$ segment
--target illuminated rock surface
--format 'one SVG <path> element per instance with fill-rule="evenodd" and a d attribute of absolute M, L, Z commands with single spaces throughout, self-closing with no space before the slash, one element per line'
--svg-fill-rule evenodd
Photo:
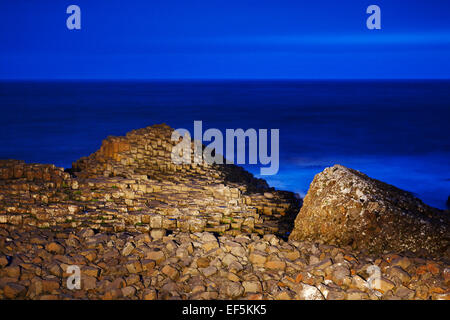
<path fill-rule="evenodd" d="M 378 224 L 383 232 L 377 234 L 379 239 L 359 236 L 357 232 L 367 232 L 373 224 L 374 203 L 378 203 L 379 212 L 394 218 L 400 213 L 387 210 L 393 208 L 424 215 L 434 211 L 402 192 L 342 167 L 331 168 L 316 179 L 297 218 L 295 228 L 289 241 L 285 236 L 292 228 L 301 203 L 292 193 L 269 188 L 265 182 L 236 166 L 173 165 L 169 157 L 174 143 L 170 141 L 171 128 L 162 124 L 129 132 L 125 137 L 110 137 L 104 141 L 99 151 L 74 163 L 72 169 L 67 172 L 52 165 L 30 164 L 15 160 L 0 160 L 0 299 L 325 299 L 449 299 L 450 270 L 447 255 L 437 256 L 445 243 L 430 233 L 428 222 L 411 222 L 412 226 L 425 232 L 431 239 L 396 233 L 409 218 L 400 215 L 392 228 L 383 218 Z M 79 266 L 81 273 L 81 289 L 68 289 L 69 266 Z M 418 240 L 431 252 L 429 256 L 413 251 Z M 393 239 L 399 243 L 387 247 L 385 239 Z M 348 177 L 356 183 L 352 186 L 345 186 Z M 323 207 L 318 199 L 332 201 Z M 344 182 L 344 188 L 336 187 Z"/>
<path fill-rule="evenodd" d="M 342 245 L 350 245 L 356 248 L 381 253 L 385 251 L 412 252 L 426 256 L 431 255 L 438 257 L 449 257 L 449 245 L 450 235 L 448 214 L 437 209 L 431 208 L 409 193 L 369 177 L 362 173 L 339 165 L 335 165 L 316 175 L 304 200 L 303 205 L 295 221 L 295 227 L 289 239 L 316 241 L 329 244 Z"/>

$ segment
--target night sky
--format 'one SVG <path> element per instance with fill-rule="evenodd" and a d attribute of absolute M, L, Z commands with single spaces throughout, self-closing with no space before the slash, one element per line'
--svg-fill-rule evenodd
<path fill-rule="evenodd" d="M 0 79 L 189 79 L 196 78 L 237 79 L 277 79 L 420 78 L 450 78 L 450 0 L 376 0 L 372 1 L 350 0 L 339 1 L 333 0 L 310 1 L 264 0 L 253 1 L 239 0 L 216 1 L 180 0 L 155 1 L 81 0 L 66 1 L 52 0 L 0 0 Z M 366 9 L 371 3 L 381 7 L 382 30 L 368 30 L 366 26 Z M 81 7 L 81 30 L 70 31 L 66 27 L 66 8 L 73 3 Z"/>

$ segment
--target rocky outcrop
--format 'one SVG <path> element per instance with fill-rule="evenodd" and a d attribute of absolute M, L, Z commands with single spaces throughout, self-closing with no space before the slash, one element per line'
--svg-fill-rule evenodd
<path fill-rule="evenodd" d="M 290 192 L 276 190 L 239 167 L 231 165 L 174 165 L 169 159 L 174 143 L 170 139 L 172 129 L 164 124 L 131 131 L 124 137 L 108 137 L 97 152 L 74 163 L 72 168 L 66 171 L 51 165 L 29 164 L 15 160 L 0 161 L 0 299 L 148 299 L 283 299 L 315 300 L 358 299 L 429 299 L 450 300 L 450 270 L 445 256 L 436 255 L 422 258 L 402 251 L 415 249 L 419 241 L 434 254 L 444 251 L 447 221 L 437 213 L 407 193 L 367 177 L 359 172 L 338 166 L 327 170 L 315 178 L 289 240 L 282 236 L 291 228 L 301 202 Z M 81 288 L 69 288 L 70 267 L 79 267 L 81 274 Z M 346 244 L 374 250 L 356 250 Z M 381 254 L 377 248 L 395 251 Z M 436 227 L 435 221 L 442 222 L 441 228 Z"/>
<path fill-rule="evenodd" d="M 387 250 L 398 252 L 410 251 L 418 254 L 449 257 L 449 218 L 444 212 L 431 208 L 409 193 L 382 182 L 372 179 L 360 172 L 339 165 L 335 165 L 316 175 L 304 200 L 303 205 L 295 221 L 294 229 L 289 238 L 293 240 L 313 240 L 341 246 L 346 245 L 351 245 L 355 248 L 381 253 Z"/>
<path fill-rule="evenodd" d="M 23 230 L 30 227 L 51 228 L 58 226 L 69 228 L 89 227 L 102 232 L 115 232 L 128 231 L 148 232 L 152 230 L 161 230 L 193 232 L 206 231 L 236 235 L 243 233 L 270 233 L 285 234 L 292 223 L 301 202 L 292 193 L 269 188 L 264 180 L 256 178 L 242 168 L 234 165 L 174 165 L 171 160 L 171 151 L 176 142 L 170 140 L 173 129 L 166 125 L 156 125 L 131 131 L 124 137 L 109 137 L 103 141 L 101 148 L 90 156 L 78 160 L 68 172 L 51 165 L 28 164 L 15 160 L 0 160 L 0 223 Z"/>
<path fill-rule="evenodd" d="M 198 184 L 231 183 L 235 182 L 245 187 L 245 191 L 263 191 L 269 189 L 267 182 L 262 179 L 258 179 L 241 167 L 235 165 L 217 164 L 210 165 L 206 162 L 187 164 L 174 164 L 171 159 L 172 149 L 179 141 L 172 141 L 171 137 L 174 129 L 164 124 L 154 125 L 153 126 L 131 131 L 124 137 L 117 137 L 111 136 L 104 140 L 100 149 L 88 157 L 84 157 L 73 163 L 73 167 L 71 171 L 75 173 L 77 177 L 87 178 L 100 177 L 122 177 L 133 179 L 147 177 L 153 180 L 161 180 L 187 184 Z M 191 141 L 191 158 L 194 159 L 194 141 Z"/>

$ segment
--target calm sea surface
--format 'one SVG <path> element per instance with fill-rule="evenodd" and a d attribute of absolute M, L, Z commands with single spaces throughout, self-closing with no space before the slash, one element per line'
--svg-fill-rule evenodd
<path fill-rule="evenodd" d="M 97 150 L 107 135 L 123 135 L 130 130 L 164 122 L 173 127 L 193 130 L 193 120 L 202 120 L 204 128 L 280 129 L 280 169 L 278 174 L 266 178 L 272 186 L 305 194 L 314 175 L 328 166 L 338 163 L 362 171 L 370 176 L 412 192 L 429 204 L 443 209 L 450 192 L 450 82 L 427 81 L 391 82 L 314 81 L 310 82 L 282 81 L 223 81 L 189 82 L 0 82 L 0 158 L 17 158 L 28 162 L 51 163 L 68 168 L 72 162 Z M 246 165 L 247 170 L 259 174 L 259 166 Z"/>

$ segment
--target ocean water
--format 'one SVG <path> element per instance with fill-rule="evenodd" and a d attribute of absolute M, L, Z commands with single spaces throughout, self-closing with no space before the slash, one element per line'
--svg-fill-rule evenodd
<path fill-rule="evenodd" d="M 80 157 L 89 155 L 100 147 L 102 139 L 110 135 L 123 135 L 130 130 L 164 122 L 173 127 L 193 130 L 193 120 L 202 120 L 204 130 L 209 128 L 280 129 L 280 169 L 278 175 L 265 177 L 271 186 L 296 192 L 304 197 L 314 176 L 326 167 L 337 163 L 362 171 L 370 176 L 414 193 L 426 203 L 443 209 L 450 192 L 450 82 L 434 81 L 183 81 L 149 82 L 92 82 L 0 82 L 0 159 L 15 158 L 29 162 L 50 163 L 67 168 Z M 260 166 L 246 165 L 246 169 L 258 175 Z"/>

